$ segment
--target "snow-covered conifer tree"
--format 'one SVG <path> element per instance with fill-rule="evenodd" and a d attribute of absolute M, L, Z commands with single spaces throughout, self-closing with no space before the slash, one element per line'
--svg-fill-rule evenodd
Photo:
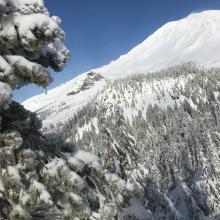
<path fill-rule="evenodd" d="M 38 86 L 45 87 L 53 80 L 48 70 L 50 67 L 56 71 L 61 71 L 69 56 L 69 52 L 62 43 L 64 33 L 59 26 L 61 20 L 57 17 L 51 17 L 42 0 L 0 0 L 0 219 L 22 220 L 31 219 L 113 219 L 119 216 L 120 208 L 110 193 L 115 182 L 115 178 L 111 183 L 110 176 L 103 172 L 99 157 L 83 151 L 78 151 L 74 145 L 66 142 L 58 134 L 49 134 L 45 136 L 40 132 L 41 122 L 35 114 L 26 110 L 19 104 L 12 100 L 12 91 L 30 83 L 34 83 Z M 122 181 L 125 184 L 124 190 L 134 191 L 130 184 L 126 189 L 126 181 Z M 121 187 L 117 183 L 113 190 Z M 122 180 L 118 177 L 117 182 Z"/>
<path fill-rule="evenodd" d="M 116 138 L 118 139 L 118 143 L 122 152 L 123 152 L 123 155 L 120 155 L 124 158 L 121 158 L 123 166 L 129 171 L 130 170 L 132 170 L 132 168 L 136 167 L 137 163 L 138 154 L 139 154 L 135 145 L 136 145 L 136 141 L 132 134 L 129 132 L 128 127 L 125 121 L 122 110 L 120 108 L 116 108 L 116 122 L 115 120 L 116 128 Z"/>
<path fill-rule="evenodd" d="M 11 89 L 19 88 L 28 83 L 34 83 L 40 86 L 46 87 L 52 80 L 52 78 L 47 68 L 50 67 L 57 71 L 62 70 L 65 62 L 69 56 L 69 51 L 64 46 L 62 42 L 64 37 L 64 33 L 59 26 L 61 20 L 57 17 L 50 17 L 49 13 L 45 7 L 42 0 L 32 0 L 34 1 L 26 0 L 0 0 L 0 14 L 1 18 L 0 31 L 0 46 L 1 50 L 0 59 L 0 78 L 1 82 L 0 99 L 1 107 L 7 107 L 11 100 Z"/>

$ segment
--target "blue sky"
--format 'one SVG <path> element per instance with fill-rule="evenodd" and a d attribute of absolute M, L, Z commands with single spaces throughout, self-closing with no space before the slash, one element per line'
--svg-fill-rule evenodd
<path fill-rule="evenodd" d="M 220 0 L 45 0 L 45 3 L 51 14 L 60 16 L 63 22 L 62 27 L 66 33 L 65 45 L 71 50 L 71 58 L 67 64 L 65 70 L 60 73 L 52 73 L 55 81 L 50 85 L 48 89 L 52 88 L 62 83 L 71 79 L 75 76 L 90 69 L 104 65 L 111 61 L 116 59 L 121 55 L 125 53 L 144 40 L 157 29 L 168 21 L 181 19 L 191 13 L 211 9 L 220 9 Z M 42 88 L 31 85 L 14 92 L 14 99 L 20 102 L 32 96 L 43 92 Z"/>

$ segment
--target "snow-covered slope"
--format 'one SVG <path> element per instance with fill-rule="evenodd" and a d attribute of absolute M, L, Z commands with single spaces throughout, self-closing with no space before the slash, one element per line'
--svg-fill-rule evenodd
<path fill-rule="evenodd" d="M 72 117 L 79 109 L 87 104 L 102 88 L 105 84 L 105 79 L 101 75 L 97 73 L 93 75 L 93 71 L 88 73 L 82 74 L 72 80 L 57 87 L 53 89 L 48 91 L 47 93 L 41 94 L 30 99 L 24 102 L 23 104 L 26 108 L 36 112 L 42 116 L 44 125 L 45 126 L 49 125 L 52 120 L 55 124 L 61 121 L 65 121 Z"/>
<path fill-rule="evenodd" d="M 198 62 L 205 66 L 220 66 L 220 52 L 219 48 L 220 32 L 220 11 L 216 10 L 211 10 L 198 13 L 192 14 L 182 20 L 170 22 L 164 25 L 142 43 L 123 56 L 107 65 L 95 70 L 101 73 L 106 77 L 113 78 L 118 78 L 137 73 L 146 73 L 160 70 L 169 66 L 178 64 L 182 62 L 190 62 L 188 61 Z"/>
<path fill-rule="evenodd" d="M 170 22 L 166 24 L 149 37 L 142 43 L 123 56 L 107 65 L 102 67 L 80 75 L 72 80 L 56 88 L 51 90 L 46 94 L 39 95 L 24 102 L 23 105 L 29 110 L 44 114 L 44 125 L 48 125 L 52 121 L 55 123 L 66 120 L 75 114 L 80 108 L 84 106 L 96 95 L 98 91 L 102 89 L 106 82 L 106 79 L 98 79 L 85 90 L 80 88 L 88 77 L 91 78 L 87 74 L 91 72 L 100 74 L 107 79 L 111 79 L 122 78 L 132 74 L 144 73 L 145 74 L 169 67 L 170 66 L 189 61 L 197 62 L 202 65 L 208 67 L 212 66 L 216 67 L 220 66 L 220 52 L 219 48 L 220 36 L 220 10 L 211 10 L 198 13 L 192 14 L 182 20 Z"/>

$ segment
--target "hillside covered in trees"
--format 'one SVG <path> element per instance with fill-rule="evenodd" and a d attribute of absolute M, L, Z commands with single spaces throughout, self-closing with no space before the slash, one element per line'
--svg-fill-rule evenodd
<path fill-rule="evenodd" d="M 220 69 L 205 69 L 192 63 L 179 65 L 157 73 L 146 75 L 137 75 L 109 83 L 103 91 L 86 106 L 79 111 L 74 117 L 64 124 L 61 123 L 44 128 L 44 131 L 52 130 L 61 132 L 68 141 L 73 141 L 81 149 L 93 152 L 100 156 L 103 165 L 106 170 L 116 173 L 142 189 L 146 208 L 154 219 L 217 219 L 220 208 L 219 174 L 220 168 L 219 159 L 220 134 L 219 119 L 220 97 L 219 93 L 220 85 Z"/>

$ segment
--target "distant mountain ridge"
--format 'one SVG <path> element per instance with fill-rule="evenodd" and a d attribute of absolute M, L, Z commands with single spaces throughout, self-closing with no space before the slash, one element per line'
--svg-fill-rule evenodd
<path fill-rule="evenodd" d="M 115 61 L 110 62 L 109 64 L 94 70 L 101 73 L 108 78 L 122 78 L 128 75 L 152 72 L 185 62 L 197 62 L 202 65 L 208 67 L 212 66 L 213 67 L 220 66 L 220 52 L 218 48 L 220 37 L 220 10 L 209 10 L 203 12 L 190 14 L 189 16 L 180 20 L 169 22 L 161 27 L 144 41 L 126 54 L 121 56 Z"/>

